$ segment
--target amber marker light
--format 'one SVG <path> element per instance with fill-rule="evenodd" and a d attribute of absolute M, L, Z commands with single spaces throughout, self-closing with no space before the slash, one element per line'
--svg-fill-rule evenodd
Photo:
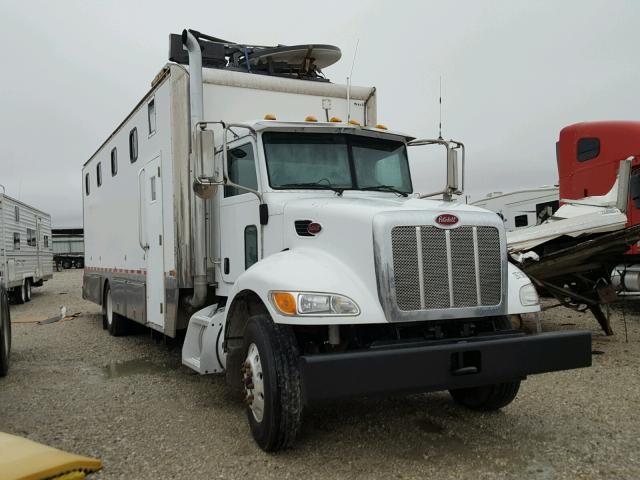
<path fill-rule="evenodd" d="M 305 121 L 308 122 L 316 122 L 318 121 L 316 117 L 312 115 L 309 115 L 305 117 Z"/>
<path fill-rule="evenodd" d="M 342 122 L 342 119 L 334 116 L 329 119 L 329 122 L 335 123 L 339 123 Z"/>
<path fill-rule="evenodd" d="M 382 124 L 376 124 L 375 128 L 378 129 L 387 130 L 387 129 L 386 125 Z"/>
<path fill-rule="evenodd" d="M 272 114 L 265 114 L 264 116 L 264 120 L 276 120 L 276 116 Z"/>
<path fill-rule="evenodd" d="M 354 119 L 351 119 L 347 122 L 350 124 L 356 126 L 360 126 L 360 122 L 358 122 L 358 121 Z"/>
<path fill-rule="evenodd" d="M 295 296 L 291 293 L 287 292 L 273 292 L 272 295 L 273 302 L 280 312 L 286 315 L 295 315 L 297 311 L 296 308 L 296 300 Z"/>

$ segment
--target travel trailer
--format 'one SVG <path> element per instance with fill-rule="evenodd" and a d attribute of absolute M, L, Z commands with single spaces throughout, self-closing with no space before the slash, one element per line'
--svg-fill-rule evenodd
<path fill-rule="evenodd" d="M 0 236 L 2 240 L 0 246 L 0 281 L 5 287 L 14 302 L 19 303 L 24 303 L 31 300 L 32 287 L 42 286 L 44 281 L 51 279 L 53 275 L 53 255 L 51 241 L 51 218 L 48 214 L 4 194 L 0 192 Z"/>
<path fill-rule="evenodd" d="M 536 188 L 526 189 L 506 193 L 500 192 L 488 193 L 485 198 L 471 203 L 473 205 L 496 212 L 503 220 L 505 227 L 508 231 L 540 224 L 552 216 L 559 207 L 559 186 L 544 186 Z"/>
<path fill-rule="evenodd" d="M 103 306 L 103 326 L 113 335 L 125 334 L 133 320 L 172 338 L 186 329 L 182 353 L 183 364 L 202 374 L 225 374 L 228 385 L 243 389 L 250 429 L 259 447 L 271 452 L 293 446 L 305 406 L 311 402 L 360 395 L 449 390 L 456 402 L 478 411 L 502 408 L 515 398 L 521 381 L 529 374 L 589 366 L 591 362 L 591 337 L 589 332 L 556 332 L 530 336 L 512 327 L 509 315 L 540 311 L 536 290 L 526 275 L 508 262 L 504 224 L 495 213 L 457 201 L 464 188 L 464 144 L 453 140 L 421 139 L 388 129 L 377 120 L 376 88 L 334 84 L 321 71 L 341 58 L 339 49 L 330 45 L 262 46 L 236 44 L 186 29 L 181 35 L 170 35 L 170 61 L 154 79 L 148 92 L 83 166 L 85 254 L 83 297 Z M 408 159 L 411 149 L 441 148 L 448 172 L 440 192 L 415 193 Z"/>

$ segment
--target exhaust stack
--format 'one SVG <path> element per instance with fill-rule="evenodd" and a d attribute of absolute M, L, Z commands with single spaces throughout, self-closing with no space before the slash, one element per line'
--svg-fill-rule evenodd
<path fill-rule="evenodd" d="M 182 40 L 183 48 L 188 51 L 189 63 L 189 91 L 191 118 L 191 164 L 193 172 L 194 180 L 202 176 L 202 159 L 198 157 L 200 153 L 198 149 L 194 148 L 196 129 L 203 120 L 202 52 L 197 39 L 191 32 L 185 29 L 182 33 Z M 208 286 L 206 272 L 206 265 L 205 210 L 204 200 L 198 198 L 195 194 L 191 192 L 194 209 L 192 219 L 194 271 L 193 280 L 193 294 L 188 300 L 188 304 L 193 308 L 201 307 L 206 300 Z"/>

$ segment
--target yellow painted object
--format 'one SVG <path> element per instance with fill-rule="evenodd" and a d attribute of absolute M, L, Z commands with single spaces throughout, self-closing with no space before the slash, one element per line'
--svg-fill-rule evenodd
<path fill-rule="evenodd" d="M 68 480 L 76 480 L 83 479 L 87 473 L 93 472 L 102 468 L 101 460 L 72 454 L 16 436 L 0 432 L 0 480 L 41 480 L 45 479 Z"/>

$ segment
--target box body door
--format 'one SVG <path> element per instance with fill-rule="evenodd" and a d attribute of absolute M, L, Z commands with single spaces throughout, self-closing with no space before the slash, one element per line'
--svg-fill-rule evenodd
<path fill-rule="evenodd" d="M 143 177 L 144 179 L 142 196 L 144 200 L 143 207 L 145 238 L 147 243 L 146 256 L 146 277 L 147 321 L 151 327 L 164 332 L 165 314 L 164 275 L 164 252 L 162 195 L 161 168 L 160 155 L 145 164 Z"/>

